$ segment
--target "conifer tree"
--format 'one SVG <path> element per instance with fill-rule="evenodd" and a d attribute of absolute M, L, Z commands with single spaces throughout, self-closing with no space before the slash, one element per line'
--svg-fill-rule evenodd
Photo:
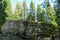
<path fill-rule="evenodd" d="M 6 22 L 7 13 L 5 12 L 6 4 L 7 6 L 6 1 L 0 0 L 0 29 L 3 23 L 4 25 L 5 20 Z"/>
<path fill-rule="evenodd" d="M 35 9 L 34 4 L 31 0 L 30 7 L 30 11 L 29 9 L 30 12 L 27 19 L 30 20 L 35 20 Z"/>

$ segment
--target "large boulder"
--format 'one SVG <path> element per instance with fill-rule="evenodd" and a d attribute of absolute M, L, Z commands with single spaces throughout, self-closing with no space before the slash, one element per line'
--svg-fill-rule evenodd
<path fill-rule="evenodd" d="M 18 32 L 21 34 L 23 34 L 24 30 L 25 30 L 25 26 L 24 25 L 23 20 L 19 20 L 15 22 L 18 28 Z"/>
<path fill-rule="evenodd" d="M 16 24 L 15 25 L 14 21 L 10 20 L 11 21 L 6 21 L 3 25 L 1 29 L 2 33 L 11 32 L 17 33 L 17 28 L 18 28 Z"/>
<path fill-rule="evenodd" d="M 15 33 L 19 32 L 22 33 L 23 32 L 25 28 L 22 22 L 18 20 L 19 21 L 9 20 L 11 21 L 6 21 L 3 25 L 1 29 L 2 33 L 6 33 L 11 32 Z"/>
<path fill-rule="evenodd" d="M 5 34 L 0 34 L 0 40 L 25 40 L 21 38 L 16 35 L 14 35 L 11 33 L 12 34 L 3 35 Z"/>

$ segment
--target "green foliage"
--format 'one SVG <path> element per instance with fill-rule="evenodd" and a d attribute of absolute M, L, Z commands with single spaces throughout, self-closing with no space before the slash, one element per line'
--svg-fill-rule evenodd
<path fill-rule="evenodd" d="M 2 0 L 0 0 L 1 3 Z"/>
<path fill-rule="evenodd" d="M 28 15 L 27 19 L 30 20 L 35 20 L 35 10 L 34 3 L 32 1 L 30 4 L 30 13 Z"/>
<path fill-rule="evenodd" d="M 15 19 L 21 19 L 22 17 L 23 12 L 22 7 L 19 2 L 17 2 L 14 14 L 15 15 Z"/>
<path fill-rule="evenodd" d="M 57 5 L 54 5 L 58 7 L 55 8 L 54 6 L 54 8 L 56 12 L 57 18 L 56 16 L 56 21 L 58 25 L 57 29 L 58 27 L 58 32 L 59 38 L 58 36 L 59 40 L 60 40 L 60 0 L 57 0 Z M 57 8 L 57 9 L 56 10 L 56 8 Z"/>
<path fill-rule="evenodd" d="M 26 20 L 27 14 L 27 10 L 28 12 L 27 8 L 28 9 L 25 1 L 23 1 L 23 12 L 22 10 L 23 14 L 23 19 Z"/>
<path fill-rule="evenodd" d="M 50 20 L 49 23 L 51 23 L 56 26 L 57 26 L 56 19 L 56 13 L 53 8 L 48 4 L 50 3 L 46 3 L 46 12 L 47 16 L 49 19 Z"/>
<path fill-rule="evenodd" d="M 41 5 L 37 5 L 37 20 L 41 22 L 45 21 L 44 20 L 44 12 L 40 6 Z"/>
<path fill-rule="evenodd" d="M 6 20 L 7 15 L 5 11 L 6 5 L 7 5 L 5 1 L 2 3 L 3 0 L 1 0 L 0 3 L 0 25 L 2 25 Z"/>
<path fill-rule="evenodd" d="M 6 21 L 7 13 L 5 11 L 6 5 L 7 5 L 5 0 L 2 4 L 2 1 L 4 0 L 0 0 L 0 30 L 1 32 L 1 28 L 5 21 Z"/>
<path fill-rule="evenodd" d="M 25 1 L 23 2 L 23 9 L 22 6 L 19 3 L 16 4 L 16 9 L 15 9 L 15 12 L 12 14 L 12 12 L 11 12 L 11 4 L 10 4 L 10 0 L 4 0 L 4 2 L 3 2 L 4 6 L 2 6 L 2 3 L 0 3 L 0 24 L 3 24 L 5 22 L 6 19 L 8 19 L 8 20 L 19 20 L 22 19 L 23 17 L 27 16 L 27 20 L 31 21 L 29 22 L 31 25 L 34 25 L 32 26 L 33 27 L 33 26 L 36 27 L 36 26 L 39 26 L 40 27 L 40 25 L 43 25 L 43 27 L 41 28 L 43 32 L 42 32 L 50 35 L 50 34 L 53 34 L 56 33 L 56 27 L 57 27 L 57 23 L 56 23 L 56 13 L 54 10 L 50 5 L 48 2 L 46 3 L 46 14 L 44 10 L 41 8 L 40 5 L 37 5 L 37 10 L 35 11 L 34 3 L 32 1 L 30 5 L 30 10 L 29 10 L 29 14 L 28 15 L 25 15 L 27 10 L 26 9 L 27 9 L 27 7 Z M 49 20 L 46 20 L 50 22 L 45 22 L 45 17 L 44 16 L 45 14 L 48 16 L 46 18 L 48 18 Z M 36 16 L 35 14 L 35 12 L 38 12 L 36 13 L 37 14 L 37 20 L 38 20 L 38 22 L 33 21 L 35 20 L 35 16 Z M 28 22 L 24 22 L 25 26 L 28 24 Z M 7 14 L 8 14 L 8 17 L 7 17 Z M 2 2 L 1 0 L 0 2 Z M 39 22 L 41 22 L 41 24 Z M 60 22 L 60 21 L 57 21 Z M 8 3 L 6 4 L 6 3 Z M 6 6 L 6 5 L 8 5 Z M 6 14 L 6 13 L 8 13 Z M 7 18 L 6 17 L 7 17 Z M 25 20 L 25 19 L 24 20 Z M 59 19 L 60 20 L 60 19 Z M 35 25 L 36 24 L 36 25 Z"/>
<path fill-rule="evenodd" d="M 11 9 L 12 11 L 11 6 L 10 0 L 4 0 L 7 4 L 6 8 L 4 9 L 6 9 L 5 12 L 7 13 L 8 17 L 5 19 L 9 20 L 9 18 L 12 13 Z"/>
<path fill-rule="evenodd" d="M 14 13 L 12 13 L 12 11 L 11 11 L 11 5 L 10 5 L 10 1 L 7 1 L 8 4 L 6 9 L 6 11 L 8 13 L 8 17 L 6 18 L 7 20 L 20 20 L 22 16 L 22 14 L 23 12 L 22 12 L 22 8 L 21 5 L 17 1 L 16 7 Z M 10 8 L 10 10 L 8 8 Z M 10 7 L 9 7 L 10 6 Z M 8 11 L 7 10 L 8 10 Z M 10 12 L 9 11 L 10 11 Z"/>
<path fill-rule="evenodd" d="M 31 0 L 30 6 L 30 10 L 33 11 L 35 9 L 34 4 Z"/>
<path fill-rule="evenodd" d="M 26 5 L 25 1 L 23 1 L 23 5 L 22 14 L 23 12 L 22 19 L 24 19 L 25 20 L 24 16 L 25 18 L 25 11 Z"/>
<path fill-rule="evenodd" d="M 16 13 L 12 14 L 9 14 L 8 20 L 20 20 L 20 16 Z"/>
<path fill-rule="evenodd" d="M 5 9 L 7 10 L 5 10 L 9 16 L 10 13 L 12 13 L 11 10 L 11 5 L 10 0 L 5 0 L 7 4 L 6 8 Z"/>
<path fill-rule="evenodd" d="M 60 5 L 60 0 L 57 0 L 57 5 L 54 5 L 58 7 L 54 8 L 56 12 L 57 18 L 56 16 L 56 21 L 58 25 L 59 29 L 60 27 L 59 28 L 60 24 L 60 7 L 59 9 Z M 57 8 L 57 9 L 56 10 L 56 8 Z"/>
<path fill-rule="evenodd" d="M 27 2 L 23 1 L 23 8 L 26 8 L 26 3 Z"/>

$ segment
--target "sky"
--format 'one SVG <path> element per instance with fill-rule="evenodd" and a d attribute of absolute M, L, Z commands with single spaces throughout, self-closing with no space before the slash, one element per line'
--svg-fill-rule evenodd
<path fill-rule="evenodd" d="M 29 8 L 30 2 L 33 1 L 35 5 L 36 8 L 38 3 L 39 5 L 45 1 L 43 0 L 14 0 L 10 0 L 12 6 L 12 10 L 14 10 L 16 6 L 16 3 L 19 2 L 22 4 L 23 2 L 24 1 L 26 2 L 28 8 Z M 51 2 L 51 0 L 50 1 L 51 3 L 50 3 L 52 7 L 54 5 L 53 2 Z M 54 1 L 56 0 L 53 0 Z"/>
<path fill-rule="evenodd" d="M 25 1 L 29 9 L 29 5 L 31 1 L 33 1 L 35 3 L 35 7 L 37 4 L 41 4 L 44 0 L 41 1 L 41 0 L 11 0 L 12 7 L 15 8 L 17 2 L 20 1 L 18 2 L 23 3 L 23 1 Z"/>
<path fill-rule="evenodd" d="M 30 2 L 33 1 L 35 5 L 36 8 L 37 4 L 41 4 L 44 0 L 40 1 L 42 0 L 10 0 L 12 7 L 12 11 L 15 9 L 17 1 L 18 2 L 23 3 L 23 1 L 25 1 L 27 5 L 28 9 L 29 8 Z"/>

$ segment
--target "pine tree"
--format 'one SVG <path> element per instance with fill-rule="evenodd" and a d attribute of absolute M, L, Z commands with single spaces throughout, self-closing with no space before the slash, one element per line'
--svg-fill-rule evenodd
<path fill-rule="evenodd" d="M 37 20 L 41 22 L 45 21 L 44 20 L 44 12 L 40 6 L 41 5 L 37 5 Z"/>
<path fill-rule="evenodd" d="M 49 27 L 51 28 L 50 31 L 50 32 L 52 36 L 52 40 L 54 40 L 54 34 L 55 34 L 57 30 L 56 29 L 57 25 L 56 20 L 56 12 L 54 11 L 54 7 L 53 9 L 47 1 L 46 3 L 46 12 L 48 20 L 46 21 L 50 21 L 47 23 L 54 25 L 53 27 Z M 54 30 L 53 31 L 53 29 L 54 29 Z"/>
<path fill-rule="evenodd" d="M 46 6 L 46 12 L 48 20 L 46 20 L 50 22 L 48 23 L 51 23 L 56 26 L 57 26 L 56 19 L 56 12 L 54 11 L 54 7 L 53 9 L 47 1 Z"/>
<path fill-rule="evenodd" d="M 13 17 L 14 15 L 14 19 L 18 20 L 22 18 L 22 5 L 18 2 L 17 2 L 14 14 Z"/>
<path fill-rule="evenodd" d="M 30 11 L 29 9 L 30 12 L 27 19 L 30 20 L 35 20 L 35 9 L 34 4 L 31 0 L 30 7 Z"/>
<path fill-rule="evenodd" d="M 25 1 L 23 1 L 23 19 L 26 20 L 27 16 L 28 9 Z"/>
<path fill-rule="evenodd" d="M 8 17 L 5 19 L 10 20 L 11 20 L 12 13 L 11 9 L 12 11 L 11 6 L 10 0 L 4 0 L 7 4 L 5 12 L 7 13 Z"/>
<path fill-rule="evenodd" d="M 60 26 L 60 0 L 57 0 L 57 5 L 54 6 L 54 8 L 56 12 L 57 18 L 56 19 L 58 26 Z M 56 8 L 55 7 L 56 6 Z M 58 8 L 56 9 L 56 8 Z M 59 28 L 60 28 L 60 27 Z"/>
<path fill-rule="evenodd" d="M 7 13 L 5 11 L 6 5 L 7 5 L 5 1 L 1 0 L 0 1 L 0 27 L 1 29 L 1 25 L 6 21 Z"/>
<path fill-rule="evenodd" d="M 54 8 L 56 12 L 57 18 L 56 16 L 56 21 L 58 25 L 58 27 L 57 27 L 59 31 L 58 33 L 59 37 L 59 40 L 60 40 L 60 0 L 56 0 L 57 4 L 56 2 L 57 5 L 54 5 Z"/>

